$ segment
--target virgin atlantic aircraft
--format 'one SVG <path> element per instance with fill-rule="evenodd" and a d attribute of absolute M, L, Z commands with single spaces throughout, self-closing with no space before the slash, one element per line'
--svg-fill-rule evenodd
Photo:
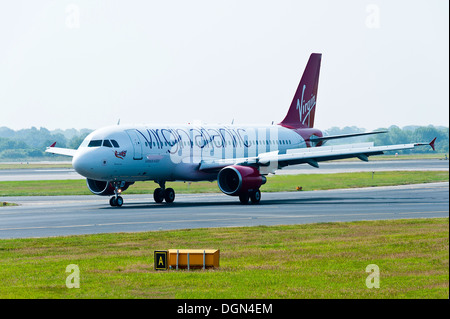
<path fill-rule="evenodd" d="M 123 206 L 123 198 L 119 195 L 137 181 L 154 181 L 160 186 L 154 190 L 153 196 L 156 203 L 172 203 L 175 198 L 175 190 L 165 187 L 166 181 L 217 181 L 219 189 L 227 195 L 238 196 L 241 204 L 258 203 L 261 198 L 260 187 L 266 183 L 266 176 L 286 166 L 305 163 L 318 168 L 319 162 L 356 157 L 367 162 L 369 156 L 382 154 L 386 151 L 409 149 L 422 145 L 430 145 L 434 150 L 434 142 L 383 146 L 374 146 L 370 143 L 330 146 L 323 146 L 329 140 L 363 135 L 385 133 L 379 131 L 345 135 L 329 136 L 314 126 L 320 66 L 321 62 L 321 54 L 311 54 L 305 70 L 285 118 L 278 125 L 164 125 L 160 124 L 132 126 L 118 125 L 99 129 L 88 135 L 77 150 L 54 147 L 56 143 L 47 148 L 46 152 L 71 156 L 74 169 L 81 175 L 87 178 L 87 186 L 93 194 L 110 197 L 110 206 Z"/>

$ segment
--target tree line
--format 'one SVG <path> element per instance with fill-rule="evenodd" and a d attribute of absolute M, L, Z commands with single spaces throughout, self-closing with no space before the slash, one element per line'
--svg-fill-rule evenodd
<path fill-rule="evenodd" d="M 449 128 L 441 126 L 436 127 L 432 125 L 427 126 L 407 126 L 400 128 L 397 126 L 391 126 L 388 128 L 380 128 L 373 131 L 388 131 L 386 133 L 368 136 L 357 137 L 346 139 L 342 139 L 334 143 L 338 144 L 363 142 L 373 142 L 375 146 L 400 144 L 423 143 L 430 143 L 436 136 L 435 148 L 437 153 L 444 153 L 448 154 L 449 150 Z M 361 133 L 367 130 L 353 126 L 341 129 L 336 127 L 327 130 L 328 134 L 333 135 L 340 134 Z M 391 155 L 396 153 L 401 154 L 409 154 L 432 153 L 433 151 L 431 147 L 420 147 L 409 150 L 391 151 L 385 153 Z M 332 143 L 327 143 L 327 145 L 332 145 Z"/>
<path fill-rule="evenodd" d="M 58 147 L 77 149 L 84 139 L 92 130 L 86 129 L 78 130 L 74 129 L 58 130 L 49 131 L 48 129 L 42 127 L 38 129 L 34 127 L 15 131 L 6 127 L 0 127 L 0 161 L 61 160 L 67 160 L 67 157 L 63 157 L 45 153 L 45 149 L 56 141 Z M 449 150 L 449 128 L 440 126 L 408 126 L 401 128 L 394 126 L 387 128 L 381 128 L 377 130 L 387 130 L 388 133 L 369 136 L 357 137 L 328 142 L 327 145 L 366 142 L 374 142 L 375 146 L 380 145 L 405 144 L 417 142 L 429 142 L 436 136 L 436 152 L 448 154 Z M 365 132 L 365 129 L 353 126 L 343 128 L 333 127 L 325 131 L 330 135 L 347 134 Z M 433 151 L 428 147 L 421 147 L 413 150 L 396 151 L 400 154 L 421 153 L 428 153 Z"/>
<path fill-rule="evenodd" d="M 50 146 L 52 143 L 57 142 L 57 147 L 76 149 L 84 139 L 93 130 L 85 129 L 79 130 L 73 129 L 48 131 L 48 129 L 42 127 L 38 129 L 35 127 L 15 131 L 6 127 L 0 127 L 0 161 L 16 161 L 39 160 L 67 160 L 67 157 L 57 156 L 47 153 L 45 153 L 46 147 Z"/>

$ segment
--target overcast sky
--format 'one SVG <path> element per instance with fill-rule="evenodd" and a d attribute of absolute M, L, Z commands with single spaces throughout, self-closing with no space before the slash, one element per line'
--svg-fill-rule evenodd
<path fill-rule="evenodd" d="M 284 118 L 310 54 L 316 52 L 323 54 L 319 85 L 315 127 L 325 129 L 335 126 L 358 126 L 369 130 L 394 125 L 449 125 L 449 0 L 328 1 L 196 0 L 141 1 L 95 0 L 47 1 L 42 0 L 14 1 L 0 0 L 0 125 L 16 129 L 31 127 L 93 129 L 116 124 L 119 118 L 122 123 L 183 123 L 200 120 L 206 123 L 259 123 L 264 124 L 277 123 Z"/>

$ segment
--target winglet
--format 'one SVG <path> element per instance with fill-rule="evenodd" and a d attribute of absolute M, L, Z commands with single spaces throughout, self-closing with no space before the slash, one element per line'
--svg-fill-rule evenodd
<path fill-rule="evenodd" d="M 434 150 L 432 151 L 435 151 L 435 145 L 436 137 L 429 143 L 417 143 L 413 145 L 416 146 L 423 146 L 427 145 L 432 146 L 430 147 Z"/>
<path fill-rule="evenodd" d="M 428 144 L 431 146 L 433 150 L 434 152 L 435 150 L 435 143 L 436 137 Z"/>
<path fill-rule="evenodd" d="M 55 141 L 50 147 L 55 147 L 56 143 Z"/>

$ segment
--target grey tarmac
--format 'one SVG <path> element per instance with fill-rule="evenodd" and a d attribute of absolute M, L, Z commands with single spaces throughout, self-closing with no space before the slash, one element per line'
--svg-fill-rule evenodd
<path fill-rule="evenodd" d="M 21 206 L 0 208 L 0 238 L 16 238 L 62 236 L 104 233 L 155 231 L 192 228 L 235 227 L 265 225 L 277 225 L 391 219 L 445 217 L 449 217 L 449 182 L 385 187 L 299 192 L 262 193 L 261 204 L 240 205 L 238 198 L 219 194 L 178 194 L 173 204 L 157 204 L 153 202 L 152 195 L 124 195 L 124 207 L 118 208 L 109 206 L 108 197 L 90 196 L 51 196 L 29 197 L 8 197 L 9 202 L 17 203 Z"/>

